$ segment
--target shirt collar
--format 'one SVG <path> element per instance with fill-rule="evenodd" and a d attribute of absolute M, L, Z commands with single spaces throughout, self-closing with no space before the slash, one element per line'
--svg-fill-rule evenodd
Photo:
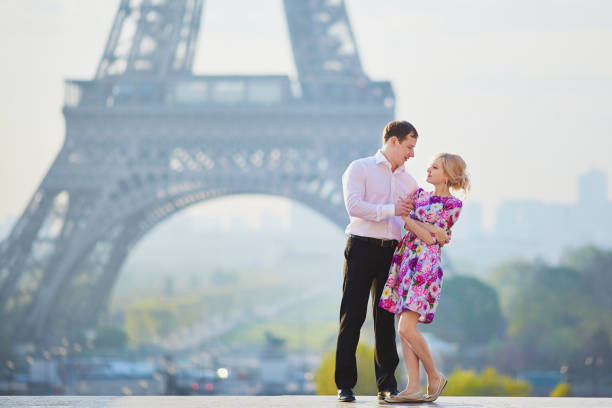
<path fill-rule="evenodd" d="M 384 155 L 380 149 L 379 149 L 375 155 L 375 162 L 378 166 L 380 163 L 384 163 L 384 165 L 390 169 L 393 168 L 391 164 Z M 396 173 L 398 171 L 406 171 L 405 166 L 404 164 L 396 169 Z"/>

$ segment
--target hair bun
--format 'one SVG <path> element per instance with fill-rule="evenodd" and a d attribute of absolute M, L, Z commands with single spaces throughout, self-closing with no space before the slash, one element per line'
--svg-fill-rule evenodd
<path fill-rule="evenodd" d="M 442 153 L 437 155 L 436 159 L 441 159 L 443 169 L 448 177 L 448 185 L 453 190 L 463 190 L 466 195 L 471 186 L 469 175 L 466 170 L 466 163 L 459 155 L 448 153 Z"/>

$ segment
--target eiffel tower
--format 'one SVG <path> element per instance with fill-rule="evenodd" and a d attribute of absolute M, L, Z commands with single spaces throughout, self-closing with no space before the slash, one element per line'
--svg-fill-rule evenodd
<path fill-rule="evenodd" d="M 134 245 L 160 222 L 191 205 L 227 195 L 264 194 L 286 197 L 309 206 L 343 228 L 347 221 L 341 192 L 341 174 L 351 160 L 375 152 L 384 126 L 394 115 L 395 97 L 390 83 L 373 81 L 364 73 L 343 0 L 283 0 L 284 8 L 298 79 L 282 75 L 193 75 L 192 68 L 205 0 L 121 0 L 107 43 L 93 80 L 66 80 L 63 112 L 67 126 L 64 145 L 13 229 L 0 246 L 0 316 L 18 341 L 42 345 L 65 333 L 95 327 L 100 314 L 104 311 L 121 266 Z"/>

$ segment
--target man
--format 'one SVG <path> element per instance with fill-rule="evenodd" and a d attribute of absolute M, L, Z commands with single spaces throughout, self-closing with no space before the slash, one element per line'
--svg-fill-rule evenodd
<path fill-rule="evenodd" d="M 401 237 L 403 222 L 401 216 L 409 214 L 414 204 L 406 198 L 417 189 L 417 182 L 405 171 L 404 163 L 413 156 L 419 133 L 408 121 L 392 121 L 386 125 L 383 134 L 383 146 L 374 156 L 355 160 L 349 165 L 342 178 L 344 198 L 350 221 L 345 231 L 348 236 L 345 252 L 343 291 L 340 313 L 340 324 L 337 342 L 335 376 L 339 401 L 354 402 L 355 396 L 352 389 L 358 380 L 355 355 L 361 328 L 365 320 L 369 295 L 371 291 L 375 338 L 375 370 L 379 400 L 398 394 L 397 385 L 394 373 L 399 361 L 395 340 L 394 314 L 377 307 L 387 278 L 394 250 Z"/>

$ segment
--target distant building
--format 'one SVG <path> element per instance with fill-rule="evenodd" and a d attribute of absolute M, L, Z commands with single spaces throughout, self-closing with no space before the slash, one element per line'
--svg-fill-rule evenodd
<path fill-rule="evenodd" d="M 498 210 L 494 226 L 491 231 L 485 231 L 482 227 L 482 211 L 478 204 L 467 203 L 454 232 L 453 244 L 447 249 L 453 265 L 461 272 L 479 274 L 484 272 L 488 268 L 506 259 L 519 257 L 526 258 L 538 257 L 550 262 L 555 262 L 565 249 L 590 244 L 606 248 L 612 247 L 612 243 L 609 239 L 609 232 L 612 228 L 612 203 L 607 200 L 607 182 L 605 174 L 598 170 L 593 170 L 579 177 L 578 199 L 576 204 L 552 204 L 539 201 L 515 200 L 502 202 Z"/>
<path fill-rule="evenodd" d="M 260 377 L 261 387 L 260 394 L 265 395 L 280 395 L 286 393 L 286 387 L 290 371 L 290 365 L 285 347 L 286 340 L 275 336 L 271 332 L 266 332 L 266 343 L 260 354 Z"/>
<path fill-rule="evenodd" d="M 478 203 L 479 202 L 466 201 L 462 209 L 460 218 L 461 220 L 453 229 L 453 234 L 464 236 L 478 236 L 484 233 L 483 226 L 483 209 L 482 204 Z"/>
<path fill-rule="evenodd" d="M 607 182 L 605 174 L 601 171 L 597 169 L 593 169 L 587 173 L 580 176 L 579 178 L 578 201 L 580 206 L 586 206 L 586 207 L 599 204 L 607 203 Z"/>

